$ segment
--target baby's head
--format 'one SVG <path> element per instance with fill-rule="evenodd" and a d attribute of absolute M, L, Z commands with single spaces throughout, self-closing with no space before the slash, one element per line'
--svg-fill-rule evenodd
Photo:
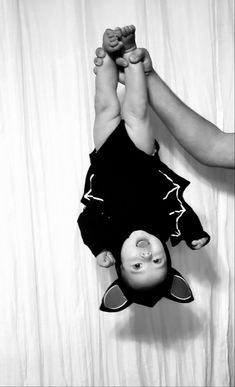
<path fill-rule="evenodd" d="M 141 230 L 138 230 L 131 233 L 129 237 L 123 243 L 120 254 L 121 262 L 119 274 L 125 284 L 134 291 L 146 291 L 161 285 L 166 280 L 170 263 L 170 259 L 169 254 L 166 248 L 158 238 L 153 235 Z"/>
<path fill-rule="evenodd" d="M 170 299 L 177 302 L 189 302 L 193 301 L 193 296 L 190 288 L 187 282 L 178 271 L 171 267 L 171 260 L 166 244 L 153 235 L 141 230 L 131 232 L 129 237 L 121 245 L 121 249 L 117 247 L 112 249 L 115 257 L 120 257 L 120 261 L 116 263 L 116 267 L 118 278 L 109 286 L 104 295 L 100 306 L 100 310 L 108 312 L 117 312 L 126 308 L 134 302 L 145 306 L 152 307 L 163 297 Z"/>

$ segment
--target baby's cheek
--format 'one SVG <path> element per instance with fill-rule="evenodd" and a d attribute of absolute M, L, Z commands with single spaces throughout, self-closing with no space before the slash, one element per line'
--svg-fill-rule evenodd
<path fill-rule="evenodd" d="M 136 252 L 134 248 L 130 246 L 124 246 L 121 252 L 121 261 L 122 263 L 126 263 L 130 260 L 136 258 Z"/>

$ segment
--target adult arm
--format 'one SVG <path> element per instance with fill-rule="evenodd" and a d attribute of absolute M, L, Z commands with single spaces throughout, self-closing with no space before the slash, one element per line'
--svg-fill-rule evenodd
<path fill-rule="evenodd" d="M 179 99 L 153 69 L 147 78 L 149 96 L 149 100 L 152 107 L 159 117 L 177 140 L 190 154 L 203 164 L 210 166 L 230 168 L 234 168 L 234 133 L 224 133 L 216 126 L 198 114 Z"/>
<path fill-rule="evenodd" d="M 151 58 L 147 50 L 141 48 L 134 51 L 132 56 L 129 59 L 131 63 L 136 63 L 143 61 L 145 71 L 147 76 L 147 80 L 149 97 L 149 101 L 152 108 L 176 139 L 192 156 L 205 165 L 217 167 L 234 168 L 235 164 L 234 157 L 234 143 L 235 137 L 234 133 L 224 133 L 216 126 L 204 118 L 194 111 L 178 98 L 162 79 L 159 76 L 153 68 Z M 95 64 L 99 66 L 102 65 L 102 57 L 106 54 L 99 48 L 96 52 Z M 117 58 L 116 63 L 121 67 L 127 67 L 129 63 L 122 58 Z M 122 76 L 120 80 L 124 81 Z"/>

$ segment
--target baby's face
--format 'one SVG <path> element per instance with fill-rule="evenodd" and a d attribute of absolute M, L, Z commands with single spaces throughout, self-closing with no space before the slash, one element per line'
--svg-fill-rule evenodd
<path fill-rule="evenodd" d="M 167 257 L 163 246 L 160 240 L 153 235 L 141 230 L 138 230 L 131 233 L 129 237 L 124 242 L 121 250 L 122 274 L 123 278 L 128 282 L 130 286 L 136 289 L 146 286 L 153 286 L 161 283 L 167 277 Z"/>

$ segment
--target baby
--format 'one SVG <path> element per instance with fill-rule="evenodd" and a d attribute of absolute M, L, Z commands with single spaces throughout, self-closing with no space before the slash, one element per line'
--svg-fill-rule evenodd
<path fill-rule="evenodd" d="M 95 149 L 90 155 L 91 165 L 87 174 L 82 202 L 86 206 L 79 217 L 78 222 L 84 242 L 96 257 L 99 266 L 108 267 L 115 263 L 118 276 L 118 280 L 108 289 L 103 298 L 101 310 L 116 311 L 123 309 L 133 302 L 152 306 L 163 296 L 182 302 L 190 302 L 193 298 L 187 283 L 183 277 L 171 267 L 171 262 L 166 243 L 169 237 L 173 246 L 184 240 L 191 249 L 199 249 L 209 242 L 210 237 L 203 229 L 197 216 L 183 198 L 183 192 L 189 182 L 172 171 L 161 161 L 158 154 L 159 146 L 154 137 L 154 131 L 150 124 L 147 85 L 142 63 L 130 64 L 125 70 L 125 94 L 122 109 L 117 95 L 118 73 L 115 58 L 121 56 L 127 60 L 136 47 L 135 36 L 135 27 L 131 25 L 126 27 L 106 30 L 103 37 L 103 47 L 106 52 L 103 65 L 96 69 L 95 115 L 94 134 Z"/>

